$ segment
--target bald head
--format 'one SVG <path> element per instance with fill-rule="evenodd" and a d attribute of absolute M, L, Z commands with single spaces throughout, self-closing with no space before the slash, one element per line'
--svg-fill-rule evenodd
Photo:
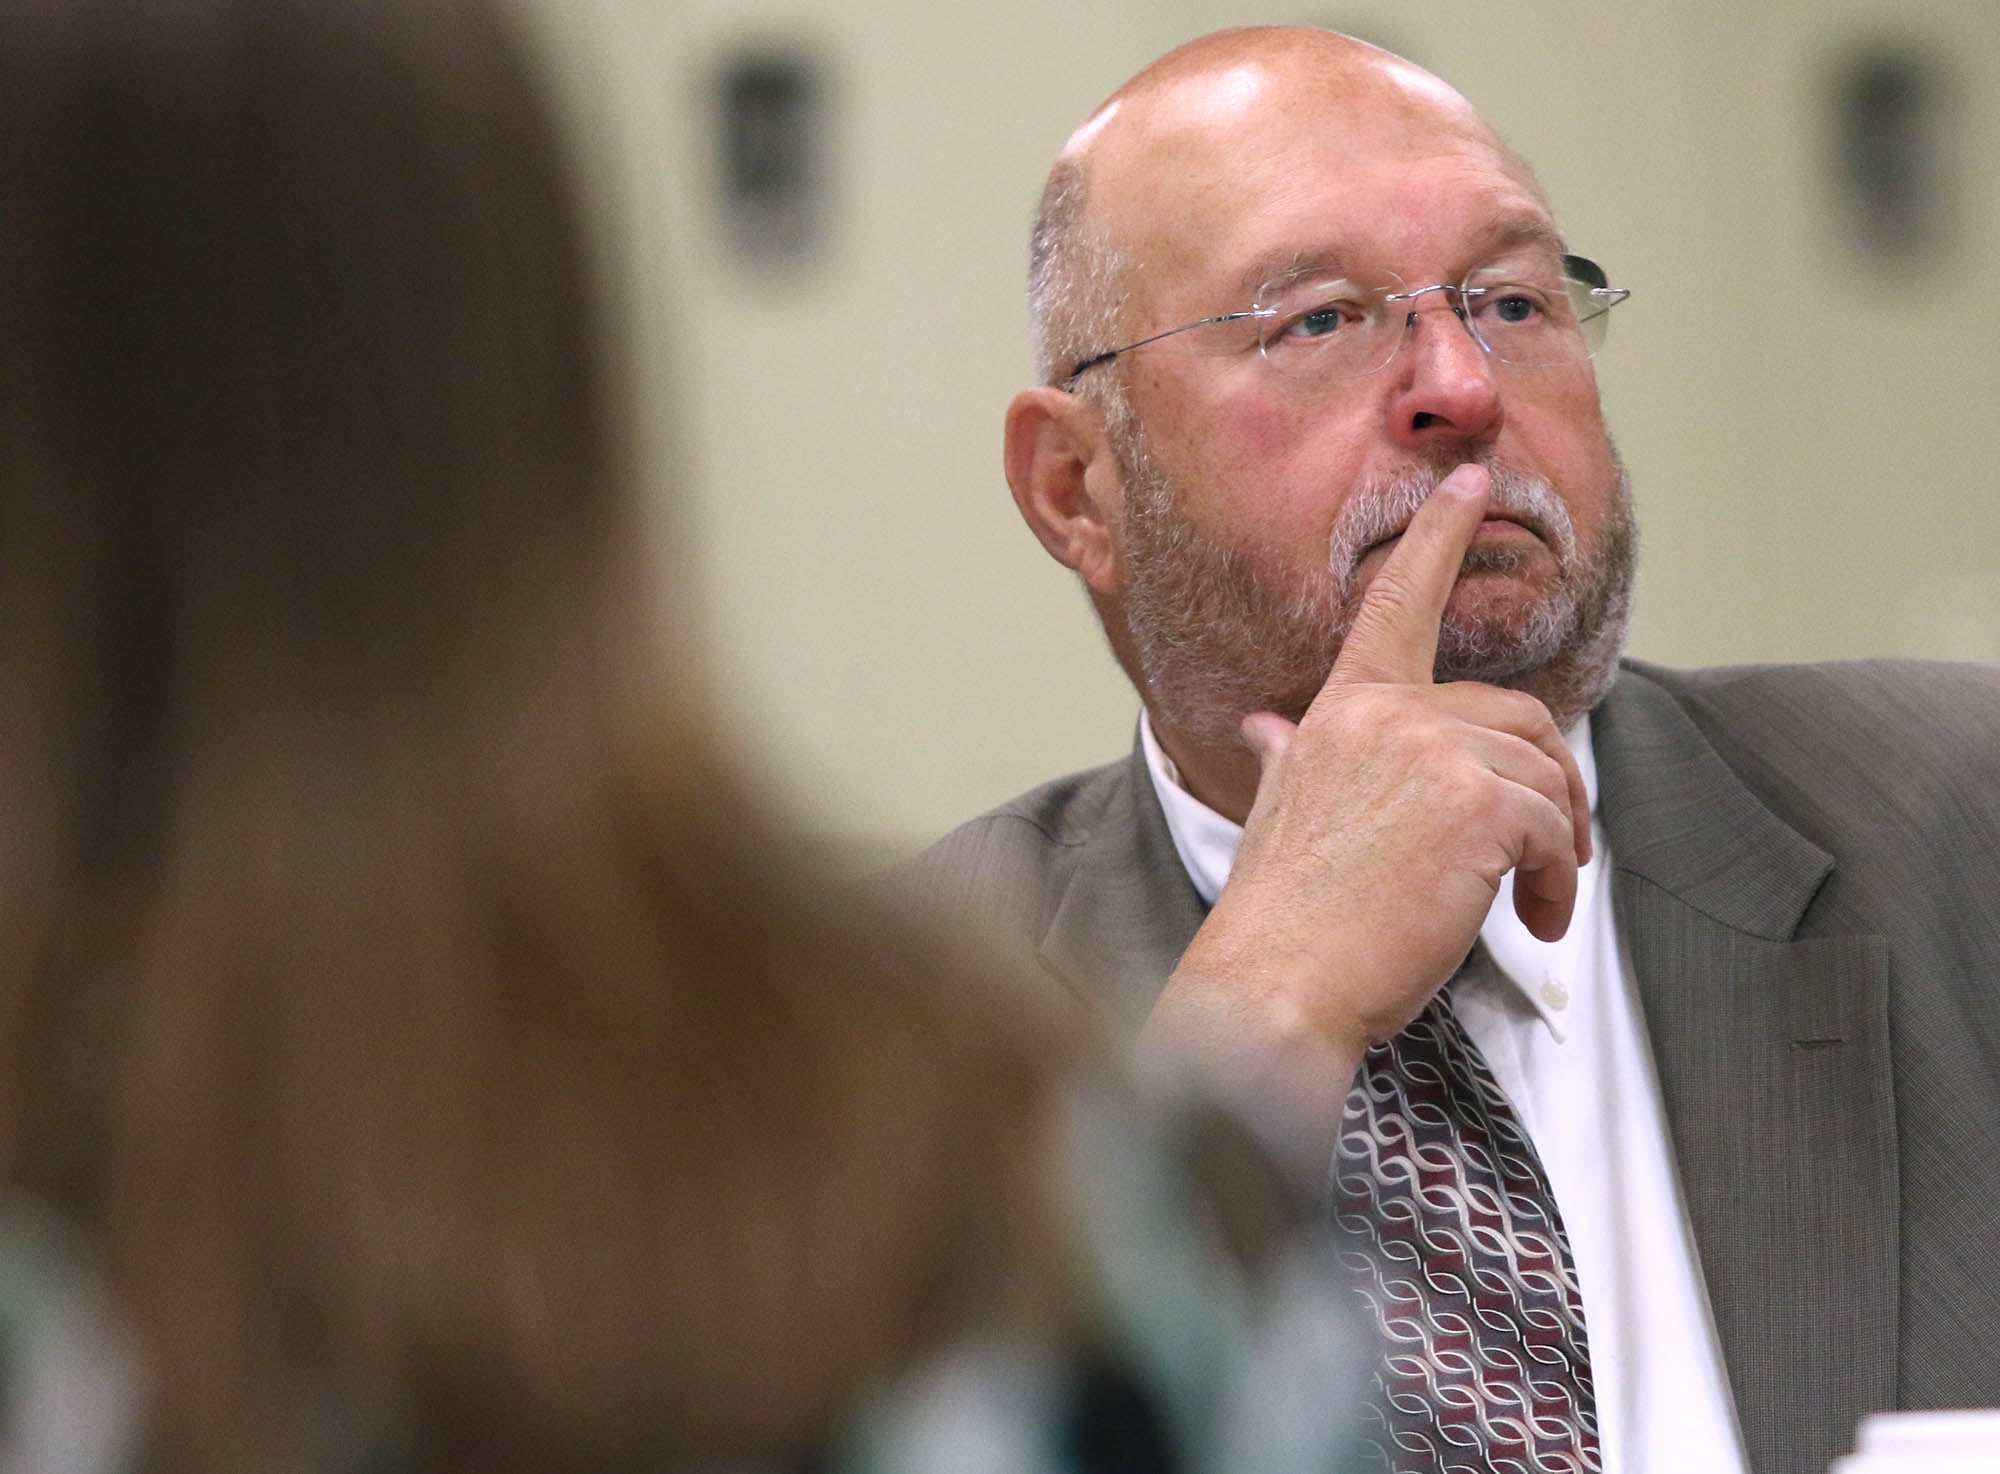
<path fill-rule="evenodd" d="M 1259 26 L 1219 31 L 1193 40 L 1159 58 L 1124 84 L 1072 135 L 1062 157 L 1079 161 L 1158 131 L 1192 138 L 1214 129 L 1227 129 L 1260 107 L 1314 99 L 1359 117 L 1400 113 L 1423 116 L 1435 124 L 1492 137 L 1470 103 L 1441 79 L 1391 52 L 1337 32 L 1299 26 Z"/>
<path fill-rule="evenodd" d="M 1539 198 L 1531 174 L 1458 92 L 1429 72 L 1388 51 L 1339 33 L 1306 27 L 1264 26 L 1223 30 L 1191 41 L 1156 60 L 1118 89 L 1073 133 L 1049 175 L 1033 235 L 1030 282 L 1038 377 L 1061 385 L 1080 358 L 1109 346 L 1126 330 L 1149 284 L 1215 247 L 1218 229 L 1251 188 L 1269 194 L 1315 187 L 1301 168 L 1294 144 L 1308 137 L 1320 151 L 1361 159 L 1456 149 L 1498 164 Z"/>

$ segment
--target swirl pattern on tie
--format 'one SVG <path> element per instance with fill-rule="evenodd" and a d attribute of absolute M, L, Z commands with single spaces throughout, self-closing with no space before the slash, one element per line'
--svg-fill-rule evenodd
<path fill-rule="evenodd" d="M 1334 1169 L 1336 1223 L 1343 1255 L 1385 1339 L 1376 1406 L 1383 1461 L 1399 1474 L 1571 1474 L 1602 1469 L 1583 1309 L 1566 1235 L 1541 1163 L 1517 1116 L 1442 992 L 1401 1035 L 1370 1050 L 1348 1099 Z"/>

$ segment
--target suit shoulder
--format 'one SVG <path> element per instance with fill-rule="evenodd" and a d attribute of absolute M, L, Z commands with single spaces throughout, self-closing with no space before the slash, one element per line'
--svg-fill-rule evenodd
<path fill-rule="evenodd" d="M 1745 725 L 1758 730 L 1807 729 L 1820 741 L 1859 740 L 1921 743 L 1954 737 L 1984 749 L 2000 744 L 2000 667 L 1907 659 L 1873 659 L 1816 663 L 1745 665 L 1679 670 L 1628 661 L 1627 672 L 1664 689 L 1702 726 Z"/>
<path fill-rule="evenodd" d="M 961 824 L 896 869 L 956 866 L 981 856 L 1066 849 L 1081 844 L 1095 831 L 1111 805 L 1124 799 L 1131 780 L 1130 760 L 1122 760 L 1052 780 Z"/>
<path fill-rule="evenodd" d="M 1903 660 L 1897 657 L 1872 660 L 1821 660 L 1783 664 L 1745 664 L 1741 666 L 1704 666 L 1685 671 L 1640 660 L 1624 661 L 1625 669 L 1675 693 L 1722 698 L 1799 690 L 1806 692 L 1850 692 L 1864 696 L 1897 696 L 1901 694 L 1942 694 L 1959 698 L 2000 702 L 2000 667 L 1947 660 Z"/>
<path fill-rule="evenodd" d="M 1922 789 L 1963 800 L 1968 794 L 2000 788 L 2000 667 L 1902 659 L 1875 659 L 1803 664 L 1748 665 L 1683 671 L 1630 662 L 1626 674 L 1664 690 L 1732 766 L 1742 769 L 1785 772 L 1806 780 L 1864 773 L 1897 777 L 1912 798 Z"/>
<path fill-rule="evenodd" d="M 1049 781 L 962 824 L 921 851 L 886 871 L 881 879 L 885 891 L 928 910 L 949 912 L 962 907 L 990 916 L 997 911 L 1031 914 L 1041 911 L 1043 898 L 1068 874 L 1076 853 L 1117 805 L 1129 803 L 1134 764 L 1129 758 Z"/>

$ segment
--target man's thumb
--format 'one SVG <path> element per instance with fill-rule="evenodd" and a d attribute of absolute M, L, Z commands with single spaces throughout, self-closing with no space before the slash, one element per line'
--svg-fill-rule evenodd
<path fill-rule="evenodd" d="M 1266 711 L 1251 714 L 1243 719 L 1240 728 L 1241 739 L 1257 758 L 1260 766 L 1259 798 L 1298 731 L 1295 723 L 1275 713 Z"/>

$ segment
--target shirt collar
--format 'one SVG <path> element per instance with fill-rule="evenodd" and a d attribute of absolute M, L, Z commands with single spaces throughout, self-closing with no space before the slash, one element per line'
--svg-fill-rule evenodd
<path fill-rule="evenodd" d="M 1197 799 L 1186 787 L 1177 767 L 1160 746 L 1152 730 L 1149 717 L 1142 711 L 1138 720 L 1141 747 L 1177 853 L 1196 890 L 1206 904 L 1213 906 L 1228 878 L 1242 835 L 1242 828 Z"/>

